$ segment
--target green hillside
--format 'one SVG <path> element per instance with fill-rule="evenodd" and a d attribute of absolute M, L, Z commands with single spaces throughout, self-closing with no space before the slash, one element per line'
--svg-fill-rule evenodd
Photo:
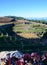
<path fill-rule="evenodd" d="M 45 24 L 33 22 L 30 23 L 29 21 L 27 22 L 28 21 L 20 23 L 16 21 L 15 23 L 11 23 L 7 24 L 9 23 L 2 25 L 1 23 L 0 26 L 0 51 L 7 50 L 16 50 L 16 49 L 21 51 L 23 52 L 27 52 L 38 51 L 36 52 L 41 51 L 46 51 L 47 49 L 47 25 Z M 22 34 L 22 35 L 21 36 L 21 34 Z M 31 34 L 31 35 L 30 36 L 30 34 Z M 34 35 L 33 36 L 33 34 L 34 34 Z M 37 36 L 37 37 L 36 38 L 36 36 Z"/>

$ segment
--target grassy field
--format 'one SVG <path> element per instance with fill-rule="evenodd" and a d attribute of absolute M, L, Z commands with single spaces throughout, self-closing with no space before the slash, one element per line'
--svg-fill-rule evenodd
<path fill-rule="evenodd" d="M 36 34 L 32 33 L 20 33 L 16 35 L 19 35 L 25 38 L 38 38 L 38 36 Z"/>
<path fill-rule="evenodd" d="M 21 23 L 21 24 L 15 24 L 15 26 L 13 27 L 13 31 L 16 32 L 20 35 L 24 37 L 25 37 L 25 33 L 27 36 L 26 37 L 29 37 L 30 36 L 30 34 L 32 35 L 30 38 L 32 38 L 33 35 L 32 35 L 32 32 L 34 34 L 34 37 L 38 36 L 37 37 L 42 37 L 45 31 L 46 33 L 47 25 L 46 24 L 41 24 L 41 23 L 31 23 L 31 24 L 23 24 Z M 28 34 L 28 35 L 27 34 Z"/>

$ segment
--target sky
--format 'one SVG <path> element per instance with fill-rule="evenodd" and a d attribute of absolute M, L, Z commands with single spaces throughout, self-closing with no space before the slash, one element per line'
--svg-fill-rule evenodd
<path fill-rule="evenodd" d="M 39 17 L 37 18 L 43 17 L 47 17 L 47 0 L 0 0 L 0 16 L 15 16 L 28 17 Z"/>

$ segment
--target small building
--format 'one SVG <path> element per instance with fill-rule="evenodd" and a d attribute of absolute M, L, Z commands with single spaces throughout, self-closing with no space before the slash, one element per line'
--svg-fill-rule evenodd
<path fill-rule="evenodd" d="M 24 22 L 24 24 L 31 24 L 29 23 L 31 22 L 28 21 Z"/>

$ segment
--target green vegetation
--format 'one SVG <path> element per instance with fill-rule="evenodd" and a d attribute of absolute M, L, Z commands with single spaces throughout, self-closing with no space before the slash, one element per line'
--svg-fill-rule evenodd
<path fill-rule="evenodd" d="M 0 51 L 5 50 L 16 50 L 16 49 L 21 51 L 24 52 L 30 52 L 35 51 L 39 52 L 43 51 L 47 51 L 47 44 L 45 43 L 47 43 L 46 39 L 47 41 L 47 25 L 46 24 L 38 23 L 35 21 L 36 22 L 30 21 L 28 22 L 32 22 L 30 24 L 20 23 L 20 24 L 15 22 L 15 24 L 4 24 L 2 25 L 1 23 L 0 28 Z M 19 35 L 17 35 L 21 33 L 34 33 L 39 37 L 37 38 L 28 38 L 28 39 L 23 37 Z M 21 18 L 16 18 L 18 19 L 22 20 L 20 19 L 24 20 Z M 39 20 L 39 22 L 40 22 L 40 21 Z M 46 42 L 45 42 L 45 41 L 46 41 Z"/>
<path fill-rule="evenodd" d="M 33 33 L 37 34 L 38 37 L 44 36 L 43 35 L 45 31 L 46 33 L 47 25 L 40 24 L 32 23 L 30 24 L 16 24 L 13 28 L 14 32 L 15 32 L 19 33 L 17 32 L 21 33 Z"/>
<path fill-rule="evenodd" d="M 13 18 L 17 20 L 27 20 L 23 17 L 19 17 L 15 16 L 6 16 L 4 17 Z"/>
<path fill-rule="evenodd" d="M 35 22 L 45 24 L 47 24 L 47 20 L 36 20 L 32 19 L 30 20 L 26 19 L 31 22 Z"/>

